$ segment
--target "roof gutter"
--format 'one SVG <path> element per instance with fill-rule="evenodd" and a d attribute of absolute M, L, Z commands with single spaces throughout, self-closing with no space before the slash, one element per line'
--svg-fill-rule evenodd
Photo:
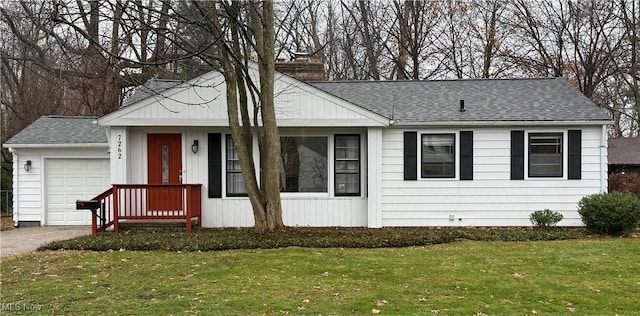
<path fill-rule="evenodd" d="M 399 127 L 413 127 L 417 126 L 421 127 L 428 126 L 479 126 L 483 127 L 485 126 L 489 127 L 510 126 L 556 126 L 579 125 L 599 126 L 606 125 L 613 125 L 613 121 L 606 120 L 608 121 L 458 121 L 436 122 L 416 122 L 394 121 L 392 125 Z"/>

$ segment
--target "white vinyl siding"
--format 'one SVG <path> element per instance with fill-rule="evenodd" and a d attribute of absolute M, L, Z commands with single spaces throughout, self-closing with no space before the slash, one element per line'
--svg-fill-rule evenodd
<path fill-rule="evenodd" d="M 529 178 L 522 181 L 510 181 L 510 131 L 515 128 L 498 128 L 480 127 L 472 128 L 474 135 L 473 153 L 474 157 L 474 177 L 472 181 L 461 181 L 454 179 L 419 179 L 415 181 L 403 181 L 403 129 L 383 129 L 382 172 L 382 226 L 530 226 L 529 213 L 546 208 L 561 212 L 565 219 L 559 224 L 566 226 L 582 226 L 577 210 L 577 203 L 583 196 L 600 192 L 600 158 L 601 126 L 593 127 L 582 127 L 582 180 L 566 180 L 566 178 Z M 536 133 L 559 132 L 558 128 L 540 128 L 526 128 L 527 132 Z M 418 130 L 419 134 L 443 132 L 438 130 Z M 567 127 L 560 130 L 575 129 Z"/>
<path fill-rule="evenodd" d="M 43 202 L 43 186 L 42 182 L 43 174 L 43 170 L 42 156 L 38 153 L 29 150 L 27 151 L 21 151 L 17 160 L 14 156 L 14 163 L 13 202 L 14 221 L 39 222 L 42 224 Z M 29 160 L 32 162 L 30 171 L 26 172 L 23 165 Z"/>
<path fill-rule="evenodd" d="M 14 202 L 14 222 L 32 222 L 47 225 L 49 205 L 49 200 L 57 198 L 48 195 L 47 187 L 53 179 L 49 179 L 48 162 L 52 159 L 60 161 L 68 160 L 97 162 L 102 161 L 102 167 L 107 169 L 97 173 L 97 177 L 92 174 L 88 175 L 79 175 L 87 179 L 89 186 L 95 186 L 97 181 L 102 181 L 101 188 L 108 189 L 110 182 L 108 159 L 108 147 L 87 148 L 24 148 L 16 149 L 17 160 L 14 155 Z M 83 197 L 87 196 L 91 198 L 94 191 L 83 193 L 84 188 L 80 188 L 77 193 Z M 32 164 L 29 172 L 24 171 L 24 165 L 29 159 Z M 73 205 L 68 207 L 75 207 L 75 199 Z M 71 222 L 68 224 L 80 224 Z"/>

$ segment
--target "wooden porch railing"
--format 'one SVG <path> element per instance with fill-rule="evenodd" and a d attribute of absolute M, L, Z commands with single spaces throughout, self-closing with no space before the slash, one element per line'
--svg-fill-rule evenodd
<path fill-rule="evenodd" d="M 119 230 L 119 222 L 123 220 L 186 220 L 186 232 L 191 232 L 192 219 L 197 219 L 197 225 L 201 228 L 201 200 L 201 184 L 128 184 L 124 185 L 116 185 L 92 199 L 99 202 L 100 208 L 92 216 L 92 231 L 95 235 L 99 229 L 105 230 L 111 226 L 115 232 Z"/>

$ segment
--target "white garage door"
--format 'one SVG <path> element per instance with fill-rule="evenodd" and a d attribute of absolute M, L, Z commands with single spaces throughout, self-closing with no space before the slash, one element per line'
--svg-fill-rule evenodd
<path fill-rule="evenodd" d="M 90 199 L 103 192 L 110 187 L 109 159 L 47 159 L 45 162 L 46 204 L 45 225 L 91 225 L 90 211 L 86 210 L 75 210 L 75 204 L 76 200 L 83 200 Z"/>

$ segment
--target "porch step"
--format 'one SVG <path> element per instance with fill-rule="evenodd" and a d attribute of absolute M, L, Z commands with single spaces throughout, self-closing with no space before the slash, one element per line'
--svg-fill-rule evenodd
<path fill-rule="evenodd" d="M 153 220 L 119 220 L 119 229 L 125 230 L 150 229 L 148 230 L 156 229 L 171 228 L 169 229 L 180 228 L 185 229 L 186 220 L 182 219 L 157 219 Z M 191 221 L 192 227 L 197 227 L 198 219 L 194 217 Z"/>

